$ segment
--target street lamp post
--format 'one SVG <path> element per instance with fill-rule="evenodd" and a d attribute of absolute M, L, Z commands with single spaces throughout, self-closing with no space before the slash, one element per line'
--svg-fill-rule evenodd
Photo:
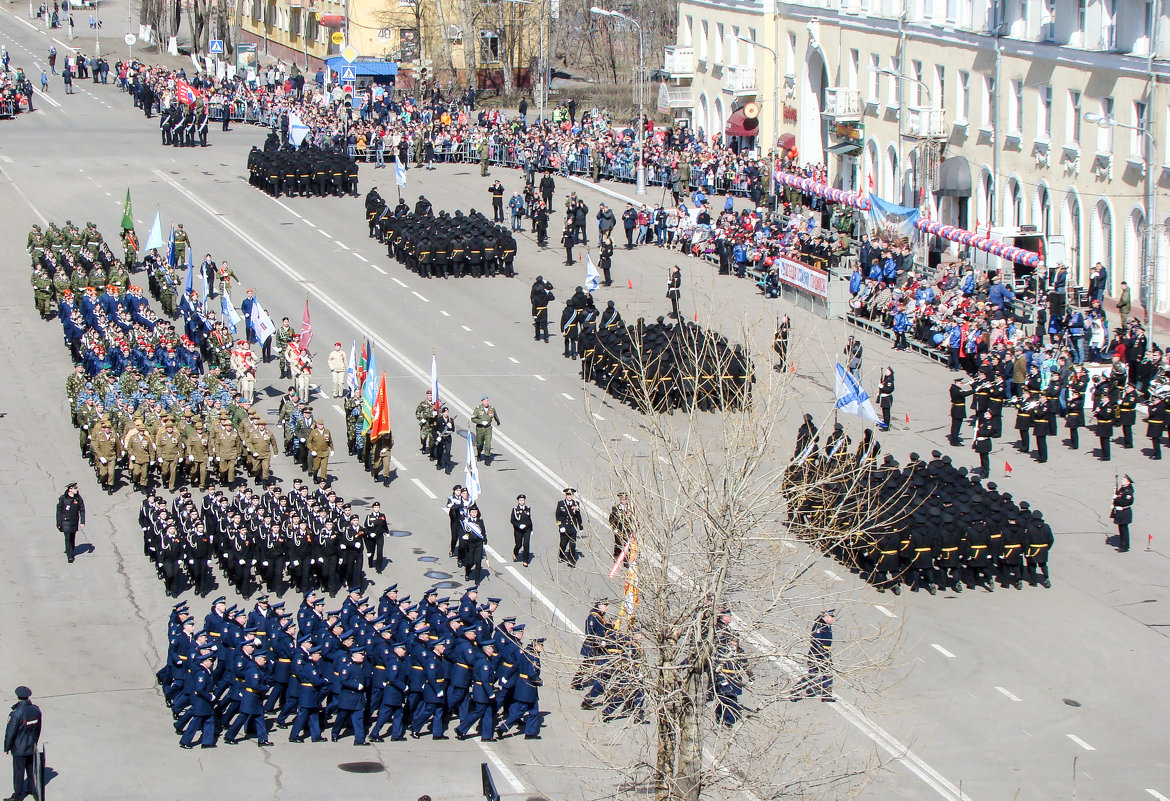
<path fill-rule="evenodd" d="M 644 36 L 642 26 L 638 21 L 627 15 L 620 12 L 603 9 L 597 6 L 590 7 L 590 13 L 596 16 L 608 17 L 624 20 L 634 25 L 638 31 L 639 46 L 638 65 L 638 113 L 637 136 L 638 161 L 636 171 L 636 194 L 642 195 L 646 194 L 645 177 L 644 146 L 644 119 L 643 102 L 644 96 L 643 71 Z"/>
<path fill-rule="evenodd" d="M 1154 334 L 1154 307 L 1157 301 L 1158 283 L 1158 262 L 1156 230 L 1156 197 L 1152 161 L 1157 148 L 1156 140 L 1152 132 L 1142 125 L 1132 125 L 1120 122 L 1114 118 L 1093 112 L 1085 112 L 1082 117 L 1088 122 L 1102 128 L 1113 128 L 1118 127 L 1136 131 L 1148 141 L 1148 149 L 1144 156 L 1143 163 L 1145 170 L 1145 210 L 1146 220 L 1145 243 L 1145 260 L 1147 264 L 1147 297 L 1145 302 L 1146 326 L 1152 341 Z"/>

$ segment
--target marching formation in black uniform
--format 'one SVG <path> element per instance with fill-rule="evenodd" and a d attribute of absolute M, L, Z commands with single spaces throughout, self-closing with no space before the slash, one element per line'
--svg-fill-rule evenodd
<path fill-rule="evenodd" d="M 287 144 L 282 147 L 275 132 L 271 132 L 265 142 L 263 149 L 252 147 L 247 160 L 250 184 L 275 197 L 285 196 L 327 196 L 358 195 L 358 167 L 356 159 L 347 155 L 305 144 L 296 149 Z"/>
<path fill-rule="evenodd" d="M 964 467 L 956 468 L 949 457 L 934 450 L 928 463 L 913 452 L 903 468 L 888 454 L 879 466 L 877 459 L 880 448 L 869 431 L 855 450 L 838 424 L 820 448 L 819 434 L 809 415 L 798 433 L 796 455 L 786 473 L 785 490 L 790 520 L 800 534 L 884 591 L 888 588 L 898 595 L 904 582 L 914 590 L 924 587 L 933 595 L 940 588 L 957 591 L 978 586 L 994 591 L 996 581 L 1021 590 L 1024 582 L 1050 587 L 1048 559 L 1054 540 L 1050 525 L 1026 502 L 1017 503 L 994 483 L 984 484 Z"/>
<path fill-rule="evenodd" d="M 598 385 L 616 399 L 644 411 L 742 409 L 748 405 L 755 371 L 751 359 L 740 344 L 732 344 L 720 333 L 707 331 L 695 323 L 668 323 L 663 316 L 648 325 L 642 317 L 633 325 L 626 325 L 612 300 L 599 314 L 591 295 L 579 286 L 566 304 L 560 323 L 567 358 L 581 359 L 583 378 Z M 539 277 L 532 290 L 534 323 L 540 338 L 538 298 L 547 306 L 545 282 Z"/>
<path fill-rule="evenodd" d="M 205 148 L 208 144 L 208 132 L 210 119 L 206 108 L 187 107 L 180 104 L 174 104 L 161 113 L 159 122 L 163 145 L 182 147 L 192 147 L 197 144 Z"/>
<path fill-rule="evenodd" d="M 459 209 L 452 216 L 443 210 L 435 217 L 432 205 L 424 196 L 420 196 L 412 212 L 401 197 L 392 209 L 374 188 L 367 193 L 365 207 L 370 236 L 387 246 L 388 256 L 423 277 L 489 277 L 498 275 L 515 276 L 514 263 L 517 245 L 513 233 L 504 226 L 494 223 L 474 208 L 466 215 Z"/>
<path fill-rule="evenodd" d="M 289 730 L 289 742 L 322 742 L 331 718 L 333 742 L 352 732 L 355 745 L 405 740 L 408 729 L 414 739 L 429 733 L 434 740 L 446 740 L 451 722 L 458 740 L 477 734 L 487 742 L 523 731 L 526 739 L 540 740 L 541 639 L 524 642 L 524 625 L 512 617 L 494 621 L 500 598 L 479 603 L 477 587 L 470 587 L 456 604 L 432 587 L 416 605 L 393 584 L 374 602 L 362 597 L 360 587 L 351 588 L 340 609 L 326 613 L 324 599 L 308 591 L 295 615 L 262 594 L 250 612 L 218 597 L 200 626 L 184 601 L 175 606 L 169 619 L 167 663 L 155 674 L 172 712 L 182 748 L 214 748 L 220 733 L 227 744 L 235 744 L 255 733 L 258 746 L 271 746 L 271 724 Z"/>
<path fill-rule="evenodd" d="M 145 554 L 152 559 L 169 595 L 178 596 L 187 586 L 203 597 L 216 586 L 213 569 L 217 563 L 226 581 L 242 596 L 261 588 L 278 595 L 291 588 L 303 593 L 317 588 L 334 594 L 343 586 L 364 586 L 366 568 L 382 571 L 388 560 L 383 557 L 384 540 L 390 528 L 376 501 L 363 519 L 322 480 L 315 490 L 296 478 L 291 491 L 285 494 L 275 482 L 259 493 L 244 485 L 234 493 L 217 490 L 205 494 L 198 502 L 186 488 L 169 500 L 151 491 L 143 501 L 139 515 Z"/>

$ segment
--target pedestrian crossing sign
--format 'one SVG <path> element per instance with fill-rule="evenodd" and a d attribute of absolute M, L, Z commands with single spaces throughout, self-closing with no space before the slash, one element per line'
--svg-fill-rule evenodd
<path fill-rule="evenodd" d="M 209 47 L 209 54 L 224 54 L 224 49 L 223 40 L 210 40 Z"/>
<path fill-rule="evenodd" d="M 352 66 L 348 66 L 342 71 L 341 81 L 344 83 L 352 83 L 356 82 L 356 74 L 354 69 Z"/>

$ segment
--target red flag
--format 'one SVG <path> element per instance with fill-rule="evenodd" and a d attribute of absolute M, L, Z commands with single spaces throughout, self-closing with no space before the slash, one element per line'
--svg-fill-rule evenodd
<path fill-rule="evenodd" d="M 634 287 L 632 279 L 628 279 L 628 289 L 633 289 Z"/>
<path fill-rule="evenodd" d="M 179 79 L 176 84 L 177 100 L 186 105 L 193 105 L 196 101 L 197 94 L 190 85 L 185 80 Z"/>
<path fill-rule="evenodd" d="M 300 343 L 303 348 L 308 350 L 312 337 L 313 331 L 309 308 L 309 297 L 306 295 L 305 307 L 303 316 L 302 327 L 300 333 Z"/>
<path fill-rule="evenodd" d="M 1005 466 L 1004 470 L 1005 474 L 1010 475 L 1012 471 L 1012 467 L 1009 463 L 1005 461 Z"/>
<path fill-rule="evenodd" d="M 694 322 L 698 323 L 698 316 L 697 312 L 695 312 L 694 317 Z"/>
<path fill-rule="evenodd" d="M 910 423 L 910 417 L 908 413 L 906 413 L 905 418 L 905 422 L 908 426 Z"/>
<path fill-rule="evenodd" d="M 382 435 L 391 432 L 390 419 L 390 412 L 388 406 L 385 375 L 383 370 L 381 377 L 377 397 L 374 405 L 373 416 L 369 430 L 369 434 L 371 441 Z"/>

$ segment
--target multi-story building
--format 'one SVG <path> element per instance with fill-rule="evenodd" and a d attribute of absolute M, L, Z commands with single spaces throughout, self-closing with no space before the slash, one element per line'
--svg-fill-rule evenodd
<path fill-rule="evenodd" d="M 767 0 L 681 0 L 676 45 L 667 48 L 664 67 L 672 79 L 667 95 L 676 117 L 689 113 L 692 126 L 745 147 L 796 146 L 801 161 L 825 162 L 836 188 L 872 191 L 883 199 L 924 206 L 934 219 L 969 229 L 1033 227 L 1050 238 L 1049 262 L 1066 261 L 1072 281 L 1083 286 L 1095 261 L 1108 266 L 1112 294 L 1124 279 L 1132 289 L 1136 306 L 1156 286 L 1158 312 L 1170 307 L 1170 98 L 1161 86 L 1170 76 L 1169 9 L 1159 0 L 825 0 L 796 5 Z"/>

